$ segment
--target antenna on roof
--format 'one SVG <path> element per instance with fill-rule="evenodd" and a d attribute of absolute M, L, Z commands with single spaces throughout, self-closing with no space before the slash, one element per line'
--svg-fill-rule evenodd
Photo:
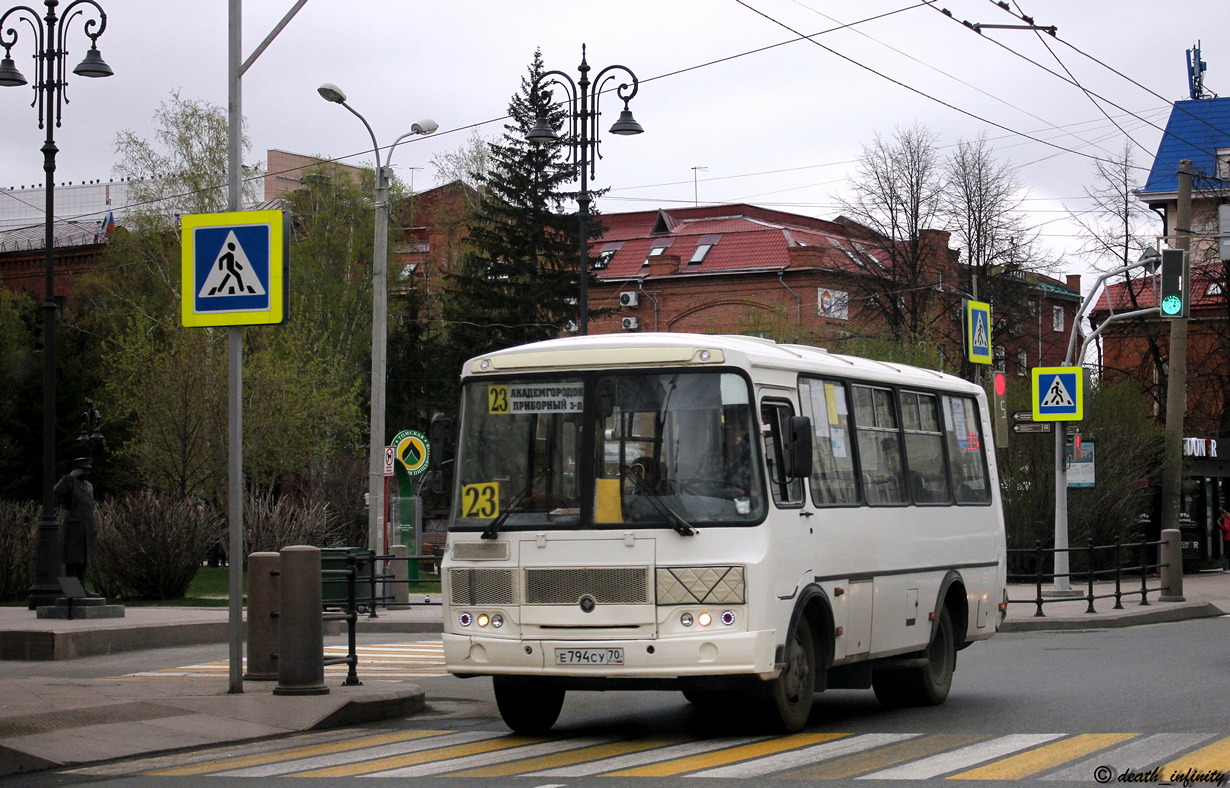
<path fill-rule="evenodd" d="M 1186 50 L 1189 88 L 1189 95 L 1191 99 L 1215 98 L 1215 94 L 1205 91 L 1203 74 L 1207 69 L 1207 64 L 1201 58 L 1200 42 L 1198 40 L 1192 49 Z"/>

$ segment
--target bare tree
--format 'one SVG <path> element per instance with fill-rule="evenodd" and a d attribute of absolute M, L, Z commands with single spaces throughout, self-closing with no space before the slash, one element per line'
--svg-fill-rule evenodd
<path fill-rule="evenodd" d="M 843 215 L 836 220 L 847 227 L 854 256 L 863 262 L 859 287 L 871 313 L 882 319 L 891 338 L 905 342 L 927 334 L 936 316 L 931 297 L 938 282 L 933 249 L 923 236 L 926 230 L 943 229 L 945 178 L 936 145 L 937 134 L 917 124 L 906 129 L 898 129 L 890 140 L 877 135 L 873 143 L 864 148 L 857 171 L 849 182 L 850 196 L 838 200 Z"/>

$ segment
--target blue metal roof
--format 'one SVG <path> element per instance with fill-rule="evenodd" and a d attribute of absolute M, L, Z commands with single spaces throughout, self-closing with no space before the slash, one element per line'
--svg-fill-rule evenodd
<path fill-rule="evenodd" d="M 1216 178 L 1216 150 L 1230 148 L 1230 97 L 1180 101 L 1175 102 L 1146 184 L 1138 193 L 1145 195 L 1152 193 L 1173 193 L 1177 191 L 1177 175 L 1178 163 L 1185 158 L 1191 160 L 1196 178 L 1194 189 L 1217 188 L 1218 184 L 1202 183 L 1201 177 Z"/>

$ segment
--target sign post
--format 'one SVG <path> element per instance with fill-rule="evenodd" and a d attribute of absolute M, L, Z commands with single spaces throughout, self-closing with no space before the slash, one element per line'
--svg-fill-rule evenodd
<path fill-rule="evenodd" d="M 242 326 L 280 324 L 288 318 L 289 225 L 281 211 L 235 211 L 223 213 L 183 215 L 181 222 L 181 321 L 185 327 L 228 326 L 228 539 L 230 556 L 228 574 L 229 605 L 228 622 L 230 693 L 243 692 L 242 673 L 243 522 L 242 517 Z"/>

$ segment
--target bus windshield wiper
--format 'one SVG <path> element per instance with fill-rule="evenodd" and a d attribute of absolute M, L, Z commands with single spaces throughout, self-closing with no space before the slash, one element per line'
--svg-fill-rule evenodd
<path fill-rule="evenodd" d="M 536 484 L 550 473 L 553 467 L 553 463 L 547 463 L 531 478 L 529 482 L 491 522 L 481 533 L 480 538 L 486 540 L 492 540 L 496 538 L 500 528 L 530 494 Z"/>
<path fill-rule="evenodd" d="M 699 531 L 689 524 L 684 518 L 662 499 L 660 494 L 653 489 L 639 474 L 632 473 L 628 476 L 632 481 L 637 493 L 646 499 L 659 515 L 672 524 L 674 530 L 682 536 L 695 536 Z"/>

